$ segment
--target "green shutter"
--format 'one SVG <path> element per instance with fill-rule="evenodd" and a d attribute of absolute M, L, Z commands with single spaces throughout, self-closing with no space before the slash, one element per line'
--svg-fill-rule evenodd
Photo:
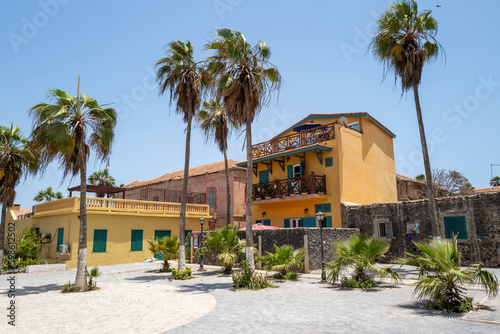
<path fill-rule="evenodd" d="M 208 203 L 210 208 L 214 208 L 215 206 L 215 190 L 213 187 L 212 189 L 208 189 Z"/>
<path fill-rule="evenodd" d="M 132 230 L 131 233 L 131 251 L 142 251 L 143 249 L 143 230 Z"/>
<path fill-rule="evenodd" d="M 60 245 L 63 244 L 64 230 L 64 228 L 58 228 L 57 233 L 57 237 L 56 252 L 60 252 Z"/>
<path fill-rule="evenodd" d="M 325 158 L 325 167 L 332 167 L 333 165 L 333 157 L 329 157 Z"/>
<path fill-rule="evenodd" d="M 259 172 L 259 183 L 265 183 L 269 182 L 269 172 L 268 170 L 264 170 Z"/>
<path fill-rule="evenodd" d="M 154 233 L 154 239 L 166 237 L 171 237 L 171 231 L 169 230 L 155 230 Z M 155 258 L 159 260 L 163 260 L 163 256 L 160 255 L 155 253 L 154 256 Z"/>
<path fill-rule="evenodd" d="M 457 235 L 457 239 L 468 239 L 466 222 L 464 216 L 456 216 L 452 217 L 444 217 L 445 231 L 445 235 L 447 239 L 452 239 L 453 235 Z"/>
<path fill-rule="evenodd" d="M 288 165 L 287 168 L 287 178 L 289 178 L 289 179 L 293 177 L 293 167 L 292 165 Z"/>
<path fill-rule="evenodd" d="M 266 226 L 271 226 L 271 220 L 269 219 L 264 219 L 266 220 L 262 220 L 262 224 Z"/>
<path fill-rule="evenodd" d="M 290 228 L 290 219 L 284 219 L 284 228 Z"/>
<path fill-rule="evenodd" d="M 316 218 L 314 217 L 304 217 L 302 218 L 301 219 L 301 227 L 317 227 L 316 224 Z"/>
<path fill-rule="evenodd" d="M 93 248 L 93 252 L 106 252 L 107 232 L 107 230 L 99 230 L 95 229 L 94 232 Z"/>
<path fill-rule="evenodd" d="M 327 227 L 331 228 L 332 226 L 332 216 L 326 216 L 326 227 Z"/>
<path fill-rule="evenodd" d="M 325 203 L 321 204 L 316 204 L 315 207 L 315 213 L 318 213 L 320 211 L 323 213 L 327 213 L 331 212 L 331 203 Z"/>

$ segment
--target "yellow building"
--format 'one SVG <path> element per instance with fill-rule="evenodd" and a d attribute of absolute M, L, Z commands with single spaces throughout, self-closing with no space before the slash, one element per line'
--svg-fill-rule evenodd
<path fill-rule="evenodd" d="M 393 142 L 394 134 L 367 113 L 347 113 L 345 114 L 312 114 L 292 126 L 268 141 L 252 146 L 253 156 L 252 215 L 254 223 L 284 227 L 317 227 L 315 213 L 319 211 L 326 213 L 328 227 L 341 227 L 340 202 L 349 202 L 361 204 L 397 201 L 397 193 Z M 237 165 L 246 167 L 246 161 Z"/>
<path fill-rule="evenodd" d="M 87 266 L 91 266 L 141 262 L 153 255 L 148 249 L 147 239 L 152 241 L 154 237 L 173 236 L 179 236 L 180 203 L 153 202 L 133 200 L 98 198 L 87 197 Z M 72 197 L 36 205 L 33 215 L 17 217 L 10 209 L 6 222 L 15 221 L 15 230 L 20 231 L 26 226 L 33 223 L 41 235 L 50 234 L 50 240 L 44 244 L 41 253 L 43 258 L 57 259 L 57 262 L 66 262 L 66 268 L 75 268 L 77 264 L 77 255 L 80 223 L 79 218 L 80 197 Z M 206 219 L 210 218 L 208 205 L 187 204 L 186 233 L 200 230 L 199 218 Z"/>

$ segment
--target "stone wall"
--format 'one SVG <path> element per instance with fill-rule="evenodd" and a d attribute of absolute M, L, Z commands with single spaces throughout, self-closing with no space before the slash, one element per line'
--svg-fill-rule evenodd
<path fill-rule="evenodd" d="M 500 267 L 500 193 L 484 193 L 479 194 L 436 199 L 438 217 L 442 233 L 441 238 L 445 237 L 444 217 L 453 216 L 464 216 L 466 221 L 468 240 L 458 240 L 459 247 L 462 254 L 462 260 L 463 264 L 481 263 L 489 267 Z M 392 237 L 386 238 L 390 244 L 390 249 L 387 255 L 388 261 L 404 256 L 406 252 L 417 253 L 417 249 L 412 241 L 422 242 L 431 237 L 431 229 L 428 211 L 428 200 L 417 200 L 403 202 L 381 203 L 362 205 L 342 204 L 342 227 L 359 228 L 360 232 L 378 237 L 377 222 L 386 222 L 392 230 Z M 409 234 L 411 241 L 407 239 Z"/>
<path fill-rule="evenodd" d="M 398 196 L 398 201 L 405 201 L 412 200 L 425 199 L 427 196 L 426 183 L 418 181 L 417 180 L 400 175 L 396 175 L 397 188 Z"/>

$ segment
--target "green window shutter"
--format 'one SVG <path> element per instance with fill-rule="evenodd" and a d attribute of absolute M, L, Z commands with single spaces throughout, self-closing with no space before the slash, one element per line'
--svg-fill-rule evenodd
<path fill-rule="evenodd" d="M 212 189 L 208 189 L 208 204 L 210 208 L 214 208 L 215 206 L 215 190 L 213 187 Z"/>
<path fill-rule="evenodd" d="M 326 216 L 326 227 L 327 227 L 331 228 L 332 226 L 332 216 Z"/>
<path fill-rule="evenodd" d="M 60 252 L 60 245 L 63 244 L 64 230 L 64 228 L 58 228 L 57 233 L 57 237 L 56 252 Z"/>
<path fill-rule="evenodd" d="M 99 230 L 95 229 L 94 232 L 93 248 L 93 252 L 106 252 L 107 234 L 107 230 Z"/>
<path fill-rule="evenodd" d="M 329 157 L 325 158 L 325 167 L 332 167 L 333 165 L 333 157 Z"/>
<path fill-rule="evenodd" d="M 171 231 L 169 230 L 155 230 L 154 233 L 154 239 L 166 237 L 171 237 Z M 154 256 L 155 258 L 159 260 L 163 260 L 163 256 L 160 255 L 155 253 Z"/>
<path fill-rule="evenodd" d="M 303 217 L 305 218 L 301 218 L 301 227 L 317 227 L 316 222 L 316 218 L 314 217 Z"/>
<path fill-rule="evenodd" d="M 271 220 L 269 219 L 264 219 L 266 220 L 262 220 L 261 223 L 266 226 L 271 226 Z"/>
<path fill-rule="evenodd" d="M 192 230 L 185 230 L 185 241 L 186 247 L 190 247 L 190 243 L 191 241 L 189 237 L 188 239 L 189 234 L 192 233 Z"/>
<path fill-rule="evenodd" d="M 293 167 L 292 165 L 288 165 L 287 168 L 287 178 L 289 178 L 289 179 L 293 177 Z"/>
<path fill-rule="evenodd" d="M 457 235 L 457 239 L 468 239 L 467 229 L 465 217 L 463 216 L 455 216 L 453 217 L 444 217 L 445 229 L 445 235 L 447 239 L 452 239 L 453 235 Z"/>
<path fill-rule="evenodd" d="M 143 230 L 132 230 L 131 233 L 131 251 L 142 251 L 143 249 Z"/>
<path fill-rule="evenodd" d="M 290 228 L 290 219 L 284 219 L 284 228 Z"/>
<path fill-rule="evenodd" d="M 259 172 L 259 183 L 265 183 L 269 182 L 269 172 L 268 170 L 264 170 Z"/>
<path fill-rule="evenodd" d="M 318 213 L 320 211 L 324 213 L 328 213 L 331 212 L 331 203 L 325 203 L 321 204 L 316 204 L 315 207 L 315 213 Z"/>

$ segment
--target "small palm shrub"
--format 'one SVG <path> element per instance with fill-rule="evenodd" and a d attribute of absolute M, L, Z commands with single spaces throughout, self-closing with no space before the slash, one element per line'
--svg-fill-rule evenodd
<path fill-rule="evenodd" d="M 269 287 L 276 287 L 269 281 L 267 277 L 261 274 L 255 273 L 255 270 L 248 265 L 247 261 L 243 261 L 242 270 L 236 272 L 232 274 L 233 286 L 237 289 L 244 289 L 257 290 Z"/>
<path fill-rule="evenodd" d="M 81 291 L 79 290 L 81 289 L 77 286 L 70 283 L 67 283 L 63 285 L 62 293 L 68 293 Z"/>
<path fill-rule="evenodd" d="M 376 285 L 376 282 L 373 277 L 367 275 L 360 281 L 357 280 L 353 278 L 346 277 L 342 277 L 341 282 L 341 287 L 352 288 L 369 289 Z"/>
<path fill-rule="evenodd" d="M 205 240 L 206 247 L 200 251 L 205 251 L 209 253 L 217 253 L 216 259 L 222 264 L 224 274 L 232 274 L 232 268 L 238 258 L 239 253 L 243 251 L 245 246 L 244 242 L 237 237 L 238 230 L 233 225 L 229 225 L 226 227 L 208 232 L 209 233 Z"/>
<path fill-rule="evenodd" d="M 401 276 L 390 268 L 377 267 L 376 262 L 383 258 L 389 247 L 385 241 L 375 239 L 366 235 L 353 235 L 347 240 L 339 240 L 334 243 L 335 249 L 335 254 L 333 260 L 327 264 L 326 268 L 327 274 L 327 280 L 333 283 L 339 280 L 342 275 L 350 273 L 350 278 L 358 283 L 359 287 L 368 286 L 368 281 L 374 280 L 368 272 L 373 272 L 381 276 L 389 276 L 395 280 L 399 280 Z M 356 287 L 349 281 L 343 280 L 345 287 Z"/>
<path fill-rule="evenodd" d="M 472 309 L 472 299 L 464 296 L 466 289 L 463 285 L 465 283 L 477 285 L 481 286 L 487 293 L 490 298 L 497 296 L 498 292 L 498 280 L 496 276 L 488 271 L 482 269 L 481 265 L 477 264 L 464 269 L 460 268 L 461 263 L 460 254 L 458 249 L 456 236 L 451 240 L 433 240 L 426 244 L 413 242 L 421 250 L 421 255 L 407 254 L 407 257 L 397 260 L 396 263 L 418 267 L 419 272 L 418 281 L 415 283 L 414 296 L 420 299 L 428 298 L 426 307 L 439 309 L 448 312 L 466 312 Z"/>
<path fill-rule="evenodd" d="M 179 271 L 176 269 L 172 269 L 172 278 L 178 280 L 185 280 L 190 279 L 192 278 L 191 273 L 192 275 L 192 271 L 191 268 L 187 268 L 183 271 Z"/>
<path fill-rule="evenodd" d="M 286 245 L 282 246 L 281 248 L 274 244 L 275 254 L 266 251 L 267 255 L 257 258 L 257 261 L 264 262 L 266 271 L 278 271 L 278 273 L 274 274 L 273 277 L 279 279 L 297 279 L 297 271 L 302 269 L 303 265 L 304 251 L 303 249 L 298 249 L 294 250 L 292 246 Z"/>
<path fill-rule="evenodd" d="M 179 239 L 175 236 L 173 237 L 164 237 L 156 238 L 152 241 L 148 241 L 149 245 L 149 250 L 156 254 L 160 254 L 163 258 L 163 266 L 160 270 L 160 272 L 165 272 L 170 271 L 170 265 L 168 260 L 170 257 L 175 258 L 177 257 L 179 245 Z"/>
<path fill-rule="evenodd" d="M 86 268 L 86 272 L 87 276 L 89 279 L 88 283 L 87 290 L 95 290 L 100 289 L 97 287 L 97 283 L 96 278 L 101 275 L 101 272 L 99 271 L 99 267 L 93 267 L 89 273 L 87 266 Z"/>

